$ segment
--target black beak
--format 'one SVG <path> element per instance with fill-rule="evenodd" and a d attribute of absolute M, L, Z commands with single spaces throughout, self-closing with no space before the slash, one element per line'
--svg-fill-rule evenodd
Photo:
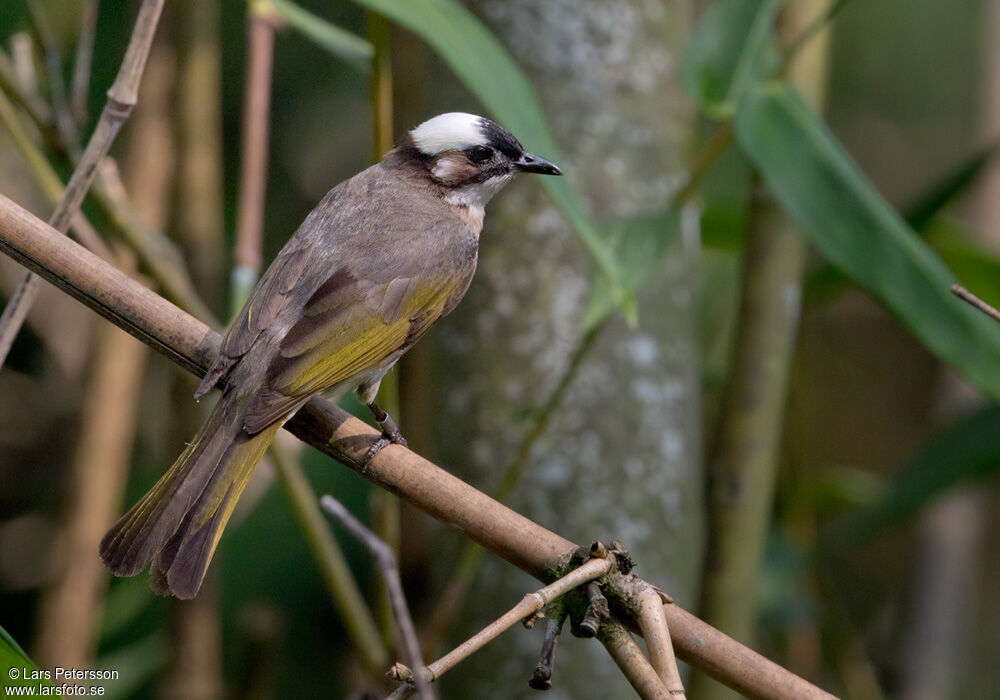
<path fill-rule="evenodd" d="M 521 157 L 515 162 L 515 168 L 522 172 L 550 175 L 562 175 L 561 171 L 556 165 L 545 159 L 530 153 L 523 153 Z"/>

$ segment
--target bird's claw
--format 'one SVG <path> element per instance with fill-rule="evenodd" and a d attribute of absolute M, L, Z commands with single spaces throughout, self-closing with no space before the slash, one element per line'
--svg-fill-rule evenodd
<path fill-rule="evenodd" d="M 391 444 L 396 444 L 406 448 L 408 444 L 406 440 L 398 430 L 391 432 L 384 432 L 375 440 L 366 453 L 362 461 L 364 465 L 369 464 L 372 459 L 387 446 Z"/>

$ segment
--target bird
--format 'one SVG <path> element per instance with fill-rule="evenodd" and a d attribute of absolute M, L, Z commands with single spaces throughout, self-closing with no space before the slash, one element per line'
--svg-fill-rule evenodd
<path fill-rule="evenodd" d="M 382 376 L 441 318 L 450 313 L 465 295 L 475 271 L 486 203 L 518 173 L 562 175 L 558 166 L 527 151 L 511 133 L 488 118 L 455 111 L 433 117 L 413 128 L 377 163 L 331 189 L 304 220 L 262 276 L 223 339 L 218 354 L 194 395 L 197 400 L 218 386 L 222 394 L 202 427 L 156 484 L 112 526 L 100 542 L 100 558 L 116 576 L 133 576 L 150 566 L 150 586 L 156 593 L 188 600 L 197 594 L 229 517 L 252 472 L 283 423 L 314 395 L 323 393 L 336 399 L 352 390 L 370 410 L 381 432 L 363 459 L 368 460 L 391 443 L 406 444 L 393 419 L 375 403 Z"/>

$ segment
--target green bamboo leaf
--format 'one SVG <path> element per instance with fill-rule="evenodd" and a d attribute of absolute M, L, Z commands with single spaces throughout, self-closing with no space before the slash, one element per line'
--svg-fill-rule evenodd
<path fill-rule="evenodd" d="M 440 55 L 456 75 L 498 121 L 514 133 L 527 149 L 559 163 L 558 150 L 539 102 L 529 81 L 506 49 L 486 27 L 457 0 L 353 0 L 358 4 L 377 12 L 419 36 Z M 624 276 L 612 252 L 603 240 L 568 178 L 539 178 L 549 196 L 575 230 L 600 270 L 607 277 L 616 304 L 624 309 L 627 315 L 634 315 L 634 304 L 622 281 Z"/>
<path fill-rule="evenodd" d="M 917 198 L 906 214 L 906 222 L 920 234 L 926 236 L 927 230 L 942 226 L 937 217 L 950 203 L 969 189 L 998 150 L 998 144 L 991 144 L 986 148 L 972 155 L 953 170 L 947 173 Z M 805 304 L 809 306 L 826 303 L 851 287 L 850 281 L 829 264 L 821 264 L 814 267 L 806 277 L 804 284 Z M 950 247 L 943 243 L 939 245 L 934 240 L 928 239 L 929 243 L 956 275 L 966 283 L 970 281 L 964 268 L 965 257 L 957 252 L 952 258 L 945 254 L 945 249 Z M 986 287 L 995 286 L 987 283 Z"/>
<path fill-rule="evenodd" d="M 682 60 L 681 77 L 685 88 L 710 118 L 725 120 L 731 118 L 743 93 L 754 83 L 773 76 L 780 65 L 780 55 L 773 33 L 775 16 L 784 0 L 716 0 L 707 9 L 696 27 Z"/>
<path fill-rule="evenodd" d="M 368 41 L 345 30 L 287 0 L 259 0 L 262 12 L 272 12 L 283 20 L 289 25 L 322 48 L 343 59 L 363 72 L 370 70 L 370 62 L 375 50 Z"/>
<path fill-rule="evenodd" d="M 957 369 L 968 381 L 994 397 L 1000 397 L 1000 326 L 951 296 L 950 288 L 957 280 L 947 267 L 879 195 L 818 118 L 792 87 L 774 83 L 753 88 L 741 99 L 734 123 L 738 142 L 782 204 L 826 258 L 889 308 L 929 350 Z"/>
<path fill-rule="evenodd" d="M 991 405 L 955 423 L 933 437 L 906 463 L 871 506 L 857 511 L 832 525 L 821 539 L 821 553 L 826 556 L 849 550 L 906 518 L 911 517 L 935 498 L 958 485 L 979 482 L 995 477 L 1000 468 L 1000 406 Z"/>
<path fill-rule="evenodd" d="M 51 681 L 41 676 L 43 674 L 14 639 L 4 628 L 0 625 L 0 687 L 7 688 L 23 687 L 36 689 L 41 686 L 52 687 Z M 59 695 L 48 695 L 48 697 L 62 697 Z"/>

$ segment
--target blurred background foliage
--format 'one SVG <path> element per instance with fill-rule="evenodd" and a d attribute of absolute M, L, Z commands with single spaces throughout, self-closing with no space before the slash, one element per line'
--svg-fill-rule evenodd
<path fill-rule="evenodd" d="M 995 0 L 705 0 L 473 1 L 168 1 L 135 112 L 113 151 L 141 221 L 175 240 L 205 304 L 222 319 L 238 214 L 250 17 L 275 28 L 262 257 L 268 261 L 328 188 L 370 164 L 379 127 L 396 134 L 442 110 L 482 111 L 510 128 L 527 146 L 563 165 L 567 178 L 520 181 L 491 204 L 477 279 L 465 303 L 402 363 L 399 376 L 400 423 L 413 448 L 557 532 L 580 541 L 618 536 L 631 546 L 643 575 L 721 628 L 838 695 L 854 698 L 995 698 L 1000 637 L 996 501 L 1000 446 L 1000 327 L 950 296 L 953 281 L 1000 305 L 1000 166 L 1000 3 Z M 303 513 L 268 463 L 260 469 L 222 543 L 205 592 L 191 605 L 155 598 L 143 578 L 110 581 L 91 566 L 90 589 L 66 580 L 69 563 L 97 546 L 74 538 L 76 468 L 111 501 L 86 532 L 99 531 L 155 481 L 199 420 L 191 378 L 117 337 L 75 303 L 47 289 L 0 375 L 0 624 L 41 665 L 67 664 L 53 635 L 74 646 L 76 664 L 119 669 L 122 679 L 106 683 L 108 698 L 343 697 L 374 687 L 298 523 Z M 406 506 L 398 516 L 404 584 L 431 656 L 505 610 L 534 584 Z M 86 2 L 5 0 L 0 16 L 0 39 L 8 65 L 52 103 L 71 85 Z M 504 637 L 440 684 L 443 697 L 524 697 L 540 637 L 523 631 Z M 78 132 L 89 134 L 125 48 L 138 2 L 97 3 L 93 70 L 76 116 Z M 320 454 L 283 446 L 317 493 L 332 493 L 365 520 L 391 524 L 395 504 Z M 553 697 L 631 697 L 597 645 L 567 640 L 556 670 Z M 42 217 L 50 208 L 5 125 L 0 131 L 0 191 Z M 382 628 L 378 578 L 359 545 L 335 533 L 347 562 Z M 53 134 L 36 131 L 21 109 L 16 114 L 65 182 L 71 169 Z M 83 606 L 81 629 L 62 629 L 47 617 L 61 594 Z M 121 263 L 156 283 L 157 270 L 116 243 Z M 84 210 L 101 233 L 117 228 L 104 207 L 88 200 Z M 0 294 L 5 300 L 22 273 L 0 259 Z M 388 123 L 372 88 L 381 77 L 393 86 Z M 720 696 L 718 686 L 694 680 L 691 697 Z M 41 46 L 61 77 L 53 82 Z"/>

